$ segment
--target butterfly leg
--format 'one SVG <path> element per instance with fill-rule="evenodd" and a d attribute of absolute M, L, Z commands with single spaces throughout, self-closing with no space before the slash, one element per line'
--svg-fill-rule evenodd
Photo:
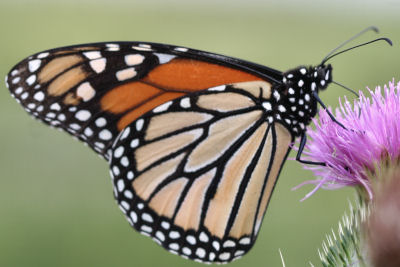
<path fill-rule="evenodd" d="M 333 114 L 329 111 L 323 102 L 319 97 L 317 92 L 315 91 L 312 93 L 314 97 L 320 105 L 324 108 L 328 115 L 332 120 L 332 121 L 336 123 L 344 129 L 347 130 L 347 129 L 343 124 L 336 120 L 336 119 Z"/>
<path fill-rule="evenodd" d="M 326 166 L 326 163 L 322 162 L 318 162 L 303 160 L 302 161 L 301 156 L 303 152 L 305 145 L 307 141 L 307 136 L 305 131 L 301 136 L 301 138 L 299 148 L 296 156 L 296 160 L 302 163 L 312 165 Z"/>

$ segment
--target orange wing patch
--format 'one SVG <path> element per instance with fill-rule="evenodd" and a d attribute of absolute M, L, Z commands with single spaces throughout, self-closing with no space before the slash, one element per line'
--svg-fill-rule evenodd
<path fill-rule="evenodd" d="M 170 61 L 169 63 L 158 66 L 147 75 L 147 76 L 142 80 L 166 89 L 183 90 L 196 91 L 220 85 L 241 82 L 260 80 L 263 80 L 256 76 L 239 70 L 219 65 L 196 60 L 190 59 L 181 59 L 177 58 Z"/>
<path fill-rule="evenodd" d="M 115 87 L 104 96 L 101 100 L 101 106 L 103 110 L 113 112 L 111 113 L 117 114 L 122 113 L 138 106 L 144 103 L 158 94 L 162 94 L 161 90 L 160 90 L 150 85 L 135 81 Z"/>

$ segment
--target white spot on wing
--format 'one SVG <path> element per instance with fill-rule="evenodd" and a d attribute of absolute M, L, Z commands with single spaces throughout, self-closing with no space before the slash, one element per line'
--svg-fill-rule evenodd
<path fill-rule="evenodd" d="M 15 69 L 11 72 L 11 76 L 14 76 L 18 74 L 20 72 L 16 69 Z M 6 76 L 6 78 L 7 78 L 7 77 Z"/>
<path fill-rule="evenodd" d="M 171 243 L 170 245 L 169 243 L 169 248 L 174 250 L 178 250 L 179 249 L 179 245 L 176 243 Z"/>
<path fill-rule="evenodd" d="M 69 127 L 74 130 L 78 130 L 82 127 L 81 126 L 75 123 L 71 124 L 70 123 Z"/>
<path fill-rule="evenodd" d="M 112 171 L 115 176 L 118 176 L 120 173 L 120 171 L 118 167 L 117 166 L 113 166 Z"/>
<path fill-rule="evenodd" d="M 64 121 L 66 120 L 66 116 L 65 115 L 61 113 L 62 114 L 59 114 L 57 118 L 59 119 L 57 120 Z"/>
<path fill-rule="evenodd" d="M 182 52 L 186 52 L 190 49 L 183 47 L 176 47 L 174 50 Z"/>
<path fill-rule="evenodd" d="M 170 224 L 168 222 L 164 221 L 161 223 L 161 227 L 168 230 L 170 228 Z"/>
<path fill-rule="evenodd" d="M 136 126 L 136 130 L 139 131 L 142 129 L 144 122 L 144 120 L 143 119 L 139 119 L 138 121 L 137 119 Z"/>
<path fill-rule="evenodd" d="M 37 55 L 37 59 L 38 58 L 42 59 L 40 58 L 46 58 L 49 54 L 49 52 L 45 52 L 43 53 L 39 53 L 41 54 Z"/>
<path fill-rule="evenodd" d="M 155 235 L 159 240 L 163 242 L 165 240 L 165 236 L 161 231 L 157 231 Z"/>
<path fill-rule="evenodd" d="M 182 250 L 183 253 L 187 255 L 191 255 L 192 252 L 190 248 L 186 247 L 185 246 Z"/>
<path fill-rule="evenodd" d="M 105 145 L 104 144 L 99 142 L 95 142 L 95 144 L 94 142 L 95 146 L 101 149 L 104 149 Z"/>
<path fill-rule="evenodd" d="M 118 179 L 117 186 L 117 190 L 120 192 L 122 192 L 125 187 L 124 181 L 121 179 L 119 181 Z"/>
<path fill-rule="evenodd" d="M 22 87 L 18 87 L 15 91 L 14 93 L 17 94 L 21 94 L 23 90 L 23 88 Z"/>
<path fill-rule="evenodd" d="M 111 44 L 106 44 L 107 50 L 110 51 L 118 51 L 120 50 L 120 46 L 117 44 L 109 43 Z"/>
<path fill-rule="evenodd" d="M 268 111 L 272 110 L 272 106 L 270 102 L 264 102 L 263 101 L 262 106 Z"/>
<path fill-rule="evenodd" d="M 36 106 L 36 104 L 32 103 L 31 103 L 26 106 L 30 109 L 34 109 Z"/>
<path fill-rule="evenodd" d="M 225 85 L 221 85 L 219 86 L 213 87 L 208 89 L 208 91 L 224 91 L 226 87 Z"/>
<path fill-rule="evenodd" d="M 127 157 L 125 156 L 121 158 L 120 162 L 122 166 L 127 167 L 128 167 L 129 163 L 129 161 Z"/>
<path fill-rule="evenodd" d="M 137 221 L 137 215 L 133 210 L 130 214 L 130 216 L 133 222 L 136 223 Z"/>
<path fill-rule="evenodd" d="M 28 66 L 30 72 L 34 72 L 39 69 L 39 68 L 41 64 L 41 60 L 40 59 L 37 59 L 29 61 Z"/>
<path fill-rule="evenodd" d="M 92 51 L 88 52 L 85 52 L 83 53 L 85 57 L 87 57 L 89 59 L 97 59 L 102 57 L 101 53 L 98 51 Z"/>
<path fill-rule="evenodd" d="M 169 62 L 170 61 L 177 56 L 175 56 L 175 55 L 159 53 L 154 53 L 158 58 L 160 64 L 164 64 Z"/>
<path fill-rule="evenodd" d="M 36 100 L 39 101 L 43 101 L 45 97 L 44 93 L 42 92 L 38 92 L 32 97 Z"/>
<path fill-rule="evenodd" d="M 199 236 L 199 240 L 203 242 L 208 242 L 209 240 L 208 235 L 203 232 L 201 232 Z"/>
<path fill-rule="evenodd" d="M 123 81 L 135 77 L 137 73 L 134 68 L 129 68 L 121 70 L 117 72 L 116 73 L 116 77 L 119 81 Z"/>
<path fill-rule="evenodd" d="M 179 232 L 175 231 L 171 231 L 169 234 L 169 237 L 172 239 L 178 239 L 180 236 Z"/>
<path fill-rule="evenodd" d="M 129 199 L 132 199 L 133 197 L 133 195 L 130 191 L 126 190 L 124 192 L 125 197 Z"/>
<path fill-rule="evenodd" d="M 29 85 L 31 85 L 35 83 L 36 79 L 36 75 L 32 75 L 30 76 L 26 79 L 26 83 Z"/>
<path fill-rule="evenodd" d="M 216 256 L 214 252 L 211 252 L 209 255 L 209 259 L 210 261 L 214 261 L 214 260 Z"/>
<path fill-rule="evenodd" d="M 215 249 L 215 250 L 219 251 L 220 247 L 220 245 L 217 241 L 213 241 L 212 244 L 212 245 Z"/>
<path fill-rule="evenodd" d="M 226 247 L 224 248 L 229 247 L 235 247 L 236 243 L 231 240 L 228 240 L 224 242 L 223 247 Z"/>
<path fill-rule="evenodd" d="M 152 223 L 153 221 L 153 219 L 151 215 L 147 213 L 143 213 L 142 215 L 142 219 L 145 221 Z"/>
<path fill-rule="evenodd" d="M 127 174 L 127 178 L 130 180 L 132 180 L 134 176 L 133 172 L 131 171 L 130 170 Z"/>
<path fill-rule="evenodd" d="M 169 101 L 153 109 L 153 112 L 156 113 L 166 111 L 172 103 L 173 102 Z"/>
<path fill-rule="evenodd" d="M 121 205 L 125 210 L 129 210 L 130 209 L 130 205 L 125 201 L 121 201 Z"/>
<path fill-rule="evenodd" d="M 92 136 L 93 132 L 90 128 L 86 128 L 84 131 L 84 134 L 89 137 L 90 136 Z"/>
<path fill-rule="evenodd" d="M 129 136 L 130 132 L 130 127 L 127 127 L 123 132 L 120 138 L 120 140 L 122 140 Z"/>
<path fill-rule="evenodd" d="M 126 55 L 125 57 L 125 61 L 126 65 L 130 66 L 135 65 L 141 64 L 144 60 L 146 58 L 142 55 L 138 54 L 133 54 L 129 55 Z"/>
<path fill-rule="evenodd" d="M 56 110 L 57 111 L 61 110 L 61 106 L 57 103 L 53 103 L 50 107 L 51 110 Z"/>
<path fill-rule="evenodd" d="M 124 151 L 124 147 L 123 146 L 119 146 L 114 152 L 114 156 L 115 158 L 119 158 L 123 155 Z"/>
<path fill-rule="evenodd" d="M 24 92 L 21 96 L 21 99 L 24 100 L 28 98 L 29 94 L 28 92 Z M 38 98 L 41 98 L 40 94 L 39 96 L 38 94 Z"/>
<path fill-rule="evenodd" d="M 80 97 L 86 102 L 93 98 L 96 92 L 95 91 L 92 86 L 91 86 L 89 82 L 83 82 L 77 89 L 77 96 Z"/>
<path fill-rule="evenodd" d="M 240 256 L 244 254 L 244 251 L 243 250 L 239 250 L 235 252 L 234 256 Z"/>
<path fill-rule="evenodd" d="M 206 251 L 202 248 L 197 248 L 196 253 L 197 256 L 201 258 L 204 258 L 206 254 Z"/>
<path fill-rule="evenodd" d="M 186 238 L 187 242 L 192 245 L 196 244 L 196 240 L 194 236 L 190 235 L 189 234 Z"/>
<path fill-rule="evenodd" d="M 137 139 L 135 139 L 131 141 L 130 146 L 132 148 L 134 148 L 138 146 L 139 144 L 139 140 Z"/>
<path fill-rule="evenodd" d="M 103 127 L 105 126 L 107 122 L 105 118 L 101 117 L 97 119 L 96 119 L 95 123 L 97 127 Z"/>
<path fill-rule="evenodd" d="M 96 73 L 100 73 L 104 71 L 106 67 L 106 59 L 104 58 L 98 58 L 100 59 L 95 59 L 90 61 L 90 66 Z"/>
<path fill-rule="evenodd" d="M 230 255 L 230 253 L 228 252 L 223 252 L 225 253 L 221 253 L 219 256 L 219 260 L 220 259 L 225 261 L 229 259 Z"/>
<path fill-rule="evenodd" d="M 103 129 L 99 134 L 100 139 L 105 140 L 110 140 L 112 138 L 112 134 L 109 130 L 105 129 Z"/>
<path fill-rule="evenodd" d="M 50 112 L 46 114 L 46 118 L 47 117 L 52 119 L 56 117 L 56 114 L 52 112 Z"/>
<path fill-rule="evenodd" d="M 151 51 L 153 50 L 149 47 L 137 46 L 132 46 L 132 48 L 138 51 Z"/>
<path fill-rule="evenodd" d="M 18 83 L 20 81 L 20 77 L 17 77 L 13 79 L 12 82 L 14 84 Z"/>
<path fill-rule="evenodd" d="M 181 98 L 180 105 L 182 108 L 190 108 L 191 104 L 190 106 L 190 99 L 187 97 L 186 97 L 182 99 Z"/>
<path fill-rule="evenodd" d="M 91 113 L 89 111 L 85 110 L 82 110 L 78 111 L 75 115 L 76 118 L 81 121 L 86 121 L 91 117 Z"/>

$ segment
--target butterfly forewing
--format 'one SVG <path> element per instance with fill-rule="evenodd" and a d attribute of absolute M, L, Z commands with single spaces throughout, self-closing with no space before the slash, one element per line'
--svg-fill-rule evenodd
<path fill-rule="evenodd" d="M 228 262 L 246 253 L 253 245 L 277 177 L 288 151 L 292 137 L 287 129 L 281 125 L 268 123 L 260 101 L 263 90 L 265 95 L 270 95 L 268 83 L 250 82 L 216 87 L 170 101 L 154 109 L 125 128 L 113 146 L 110 166 L 114 181 L 114 192 L 120 206 L 132 226 L 142 233 L 150 236 L 168 250 L 186 257 L 206 262 Z"/>
<path fill-rule="evenodd" d="M 206 89 L 210 87 L 228 83 L 260 80 L 260 78 L 250 73 L 218 64 L 208 62 L 207 57 L 198 55 L 194 52 L 188 53 L 189 49 L 157 44 L 146 44 L 131 42 L 124 43 L 103 43 L 82 45 L 55 49 L 36 54 L 22 61 L 11 70 L 6 80 L 11 93 L 24 107 L 33 116 L 50 125 L 61 128 L 85 142 L 97 152 L 106 158 L 108 149 L 122 129 L 142 115 L 163 103 L 190 93 Z"/>

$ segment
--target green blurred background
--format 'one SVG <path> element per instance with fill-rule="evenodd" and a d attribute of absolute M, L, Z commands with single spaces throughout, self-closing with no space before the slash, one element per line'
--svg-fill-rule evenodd
<path fill-rule="evenodd" d="M 392 48 L 382 43 L 359 49 L 333 59 L 334 79 L 358 90 L 386 83 L 393 78 L 399 79 L 400 1 L 253 1 L 226 0 L 180 1 L 104 1 L 76 0 L 67 2 L 0 0 L 0 76 L 4 77 L 14 64 L 33 53 L 55 47 L 88 42 L 130 40 L 170 43 L 229 55 L 260 63 L 283 71 L 301 64 L 316 64 L 334 47 L 366 26 L 375 25 L 381 28 L 382 36 L 390 37 L 395 44 Z M 32 120 L 10 96 L 3 82 L 0 94 L 0 266 L 200 266 L 200 264 L 183 259 L 167 252 L 150 239 L 133 231 L 118 208 L 113 198 L 107 164 L 87 148 L 66 135 Z M 244 258 L 234 262 L 229 266 L 282 266 L 278 250 L 282 250 L 287 266 L 309 266 L 309 261 L 320 267 L 317 250 L 325 236 L 337 223 L 353 196 L 353 190 L 319 191 L 306 201 L 299 201 L 313 187 L 307 186 L 292 193 L 291 188 L 305 180 L 312 178 L 312 173 L 301 170 L 300 163 L 288 160 L 282 172 L 255 246 Z M 340 87 L 333 85 L 321 95 L 326 104 L 337 106 L 339 96 L 350 95 Z M 369 32 L 357 41 L 366 41 L 378 36 Z"/>

